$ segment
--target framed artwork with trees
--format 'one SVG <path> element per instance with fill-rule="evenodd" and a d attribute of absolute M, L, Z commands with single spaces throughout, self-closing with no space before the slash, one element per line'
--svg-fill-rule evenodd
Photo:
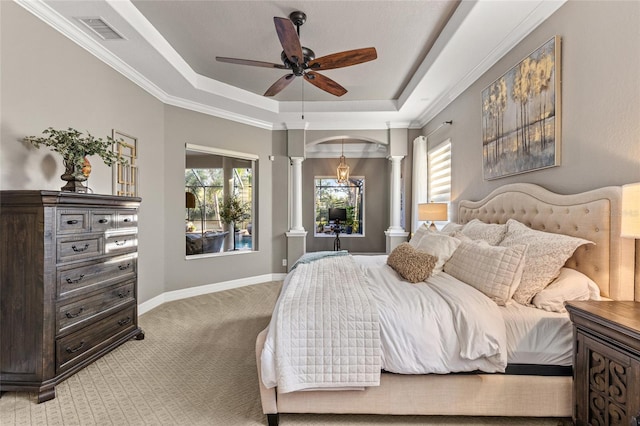
<path fill-rule="evenodd" d="M 482 109 L 483 177 L 488 180 L 560 165 L 561 155 L 561 76 L 560 72 L 561 40 L 559 36 L 554 36 L 483 90 L 481 95 Z"/>

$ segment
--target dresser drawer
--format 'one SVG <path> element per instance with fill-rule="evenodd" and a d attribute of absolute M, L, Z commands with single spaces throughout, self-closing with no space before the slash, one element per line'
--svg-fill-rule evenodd
<path fill-rule="evenodd" d="M 105 253 L 110 255 L 114 254 L 123 253 L 134 251 L 137 249 L 137 234 L 120 234 L 116 235 L 111 235 L 105 238 Z"/>
<path fill-rule="evenodd" d="M 138 216 L 136 210 L 120 210 L 118 212 L 117 219 L 118 223 L 117 227 L 120 229 L 137 228 L 138 224 Z"/>
<path fill-rule="evenodd" d="M 89 221 L 88 217 L 89 213 L 86 209 L 81 210 L 79 209 L 61 209 L 57 211 L 57 234 L 68 234 L 88 232 L 89 230 Z"/>
<path fill-rule="evenodd" d="M 90 219 L 91 229 L 92 232 L 101 232 L 116 228 L 117 226 L 117 215 L 115 211 L 92 211 L 90 215 Z"/>
<path fill-rule="evenodd" d="M 95 235 L 82 238 L 60 237 L 57 240 L 57 261 L 58 263 L 81 259 L 94 257 L 102 254 L 103 240 L 102 235 Z"/>
<path fill-rule="evenodd" d="M 60 373 L 66 370 L 107 346 L 135 328 L 136 326 L 136 309 L 135 304 L 127 308 L 117 312 L 95 323 L 76 332 L 56 340 L 56 372 Z"/>
<path fill-rule="evenodd" d="M 57 273 L 57 293 L 58 297 L 71 297 L 77 294 L 86 293 L 93 291 L 101 287 L 105 287 L 115 282 L 115 280 L 124 281 L 134 278 L 137 270 L 137 260 L 135 255 L 128 255 L 109 258 L 103 260 L 103 261 L 63 267 L 59 267 Z"/>
<path fill-rule="evenodd" d="M 128 303 L 134 300 L 134 282 L 132 281 L 127 283 L 109 288 L 103 292 L 78 300 L 62 304 L 57 308 L 57 334 L 59 334 L 86 323 L 93 318 L 108 311 Z"/>

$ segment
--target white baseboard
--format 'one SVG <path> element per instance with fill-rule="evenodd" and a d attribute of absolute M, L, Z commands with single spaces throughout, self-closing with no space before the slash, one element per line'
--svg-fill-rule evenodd
<path fill-rule="evenodd" d="M 141 315 L 167 302 L 183 299 L 225 290 L 274 281 L 283 281 L 287 274 L 282 273 L 280 274 L 268 274 L 252 277 L 216 283 L 183 289 L 165 292 L 149 300 L 138 305 L 138 315 Z"/>

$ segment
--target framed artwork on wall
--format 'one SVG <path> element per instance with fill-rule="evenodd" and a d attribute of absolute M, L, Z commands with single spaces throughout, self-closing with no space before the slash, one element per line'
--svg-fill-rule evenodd
<path fill-rule="evenodd" d="M 121 196 L 138 196 L 138 161 L 137 138 L 117 130 L 113 129 L 113 139 L 123 142 L 123 144 L 114 146 L 115 151 L 128 161 L 126 163 L 118 162 L 113 166 L 113 194 Z"/>
<path fill-rule="evenodd" d="M 489 180 L 560 165 L 561 155 L 561 70 L 560 66 L 561 48 L 561 37 L 554 36 L 492 83 L 482 91 L 482 132 L 483 178 Z"/>

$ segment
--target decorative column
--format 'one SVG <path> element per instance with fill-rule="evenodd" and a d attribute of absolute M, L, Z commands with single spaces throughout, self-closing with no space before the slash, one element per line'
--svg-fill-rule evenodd
<path fill-rule="evenodd" d="M 302 163 L 304 159 L 303 157 L 291 157 L 292 173 L 292 192 L 291 231 L 300 231 L 304 232 L 305 230 L 302 223 Z"/>
<path fill-rule="evenodd" d="M 291 157 L 291 168 L 292 172 L 291 177 L 291 229 L 286 233 L 287 239 L 287 269 L 288 271 L 295 261 L 306 252 L 306 239 L 307 233 L 303 227 L 302 212 L 302 163 L 305 157 Z"/>
<path fill-rule="evenodd" d="M 391 204 L 390 209 L 390 224 L 389 231 L 405 231 L 401 226 L 401 199 L 400 195 L 401 191 L 401 164 L 402 156 L 391 156 L 390 158 L 392 167 L 391 178 L 391 194 L 390 200 Z"/>
<path fill-rule="evenodd" d="M 389 159 L 392 165 L 391 178 L 390 211 L 390 225 L 387 231 L 385 231 L 386 239 L 386 252 L 389 253 L 399 244 L 406 241 L 408 236 L 408 232 L 405 232 L 401 225 L 401 163 L 403 156 L 390 156 Z"/>

